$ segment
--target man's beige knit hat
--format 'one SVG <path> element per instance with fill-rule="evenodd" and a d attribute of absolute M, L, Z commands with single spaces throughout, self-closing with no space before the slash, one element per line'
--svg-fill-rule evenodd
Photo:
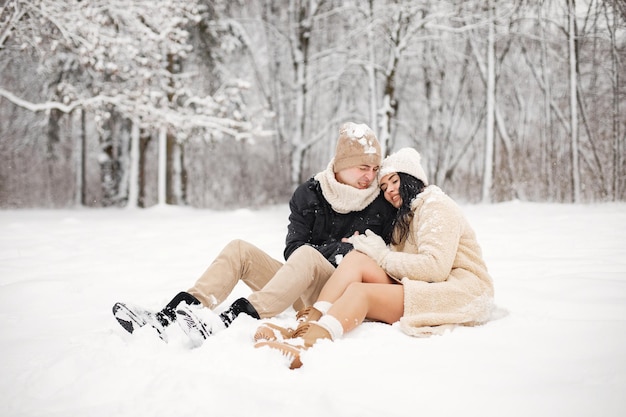
<path fill-rule="evenodd" d="M 340 129 L 339 136 L 336 147 L 333 170 L 335 173 L 345 169 L 363 165 L 368 165 L 379 166 L 381 162 L 381 150 L 380 145 L 372 129 L 365 124 L 358 124 L 351 122 L 343 124 Z"/>

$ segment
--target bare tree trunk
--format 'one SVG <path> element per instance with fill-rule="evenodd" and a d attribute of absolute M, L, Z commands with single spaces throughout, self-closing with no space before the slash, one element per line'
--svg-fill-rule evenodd
<path fill-rule="evenodd" d="M 152 131 L 149 135 L 145 129 L 141 129 L 139 139 L 139 170 L 138 186 L 139 190 L 138 201 L 138 207 L 145 208 L 147 203 L 146 198 L 146 189 L 147 185 L 146 168 L 147 160 L 146 153 L 149 147 L 152 140 Z"/>
<path fill-rule="evenodd" d="M 131 159 L 131 136 L 134 123 L 128 119 L 124 119 L 120 123 L 119 137 L 120 141 L 119 151 L 120 151 L 119 157 L 120 175 L 117 193 L 115 199 L 118 205 L 128 204 L 129 191 L 132 160 Z"/>
<path fill-rule="evenodd" d="M 157 169 L 158 173 L 158 190 L 157 192 L 158 196 L 157 200 L 159 205 L 165 205 L 167 202 L 167 130 L 165 126 L 163 126 L 159 129 L 158 136 L 158 165 Z"/>
<path fill-rule="evenodd" d="M 547 198 L 551 198 L 554 185 L 552 162 L 552 147 L 553 129 L 551 108 L 552 100 L 552 92 L 550 80 L 550 71 L 548 65 L 548 58 L 547 43 L 545 35 L 545 24 L 543 16 L 543 3 L 538 3 L 540 36 L 540 57 L 542 73 L 541 78 L 543 82 L 544 114 L 544 122 L 541 131 L 541 164 L 540 171 L 547 180 L 546 189 Z"/>
<path fill-rule="evenodd" d="M 167 155 L 168 181 L 169 190 L 167 198 L 167 202 L 174 205 L 187 205 L 186 184 L 186 179 L 183 152 L 183 146 L 177 139 L 176 135 L 171 132 L 167 134 L 167 144 L 166 151 Z M 174 93 L 176 86 L 174 79 L 175 75 L 180 73 L 181 65 L 179 58 L 170 53 L 166 57 L 167 61 L 168 83 L 171 90 L 167 95 L 168 99 L 168 105 L 174 101 Z"/>
<path fill-rule="evenodd" d="M 81 127 L 81 131 L 78 135 L 74 134 L 72 135 L 73 145 L 73 160 L 75 184 L 74 193 L 74 205 L 79 208 L 82 204 L 81 197 L 83 185 L 82 182 L 83 178 L 82 171 L 82 167 L 83 147 L 84 143 L 83 141 L 82 124 Z M 82 120 L 83 109 L 79 108 L 78 110 L 78 114 L 74 111 L 70 112 L 70 118 Z M 72 125 L 76 122 L 74 119 Z"/>
<path fill-rule="evenodd" d="M 118 142 L 115 137 L 117 129 L 117 115 L 113 112 L 113 116 L 104 122 L 99 135 L 100 156 L 98 160 L 100 165 L 100 185 L 102 189 L 102 206 L 106 207 L 118 204 L 118 200 L 120 181 L 122 168 L 120 162 L 120 147 Z"/>
<path fill-rule="evenodd" d="M 482 202 L 487 203 L 491 202 L 491 191 L 493 180 L 494 140 L 495 100 L 495 42 L 494 17 L 492 1 L 488 0 L 488 13 L 489 17 L 488 28 L 487 67 L 486 113 L 484 162 L 484 166 L 482 188 Z"/>
<path fill-rule="evenodd" d="M 60 133 L 60 125 L 63 114 L 60 110 L 53 109 L 49 111 L 47 123 L 46 162 L 47 175 L 44 183 L 47 206 L 54 206 L 55 202 L 54 196 L 55 192 L 54 188 L 55 184 L 54 180 L 55 176 L 55 161 L 58 159 L 57 154 L 57 148 L 61 140 Z"/>
<path fill-rule="evenodd" d="M 185 193 L 183 157 L 182 145 L 176 141 L 169 133 L 167 136 L 167 157 L 168 161 L 167 166 L 168 175 L 167 173 L 169 193 L 168 191 L 167 203 L 175 205 L 186 205 Z"/>
<path fill-rule="evenodd" d="M 447 143 L 441 140 L 436 140 L 434 127 L 435 113 L 433 109 L 433 76 L 431 73 L 429 65 L 423 65 L 422 70 L 422 75 L 425 103 L 423 112 L 425 113 L 424 117 L 426 121 L 425 124 L 424 136 L 427 141 L 432 141 L 434 148 L 436 148 L 436 156 L 434 164 L 434 171 L 430 174 L 437 184 L 444 185 L 439 175 L 444 172 Z M 422 55 L 426 57 L 434 53 L 432 50 L 435 49 L 431 42 L 424 42 L 422 46 Z"/>
<path fill-rule="evenodd" d="M 402 29 L 403 11 L 399 7 L 393 17 L 390 42 L 392 46 L 388 58 L 384 73 L 384 78 L 383 95 L 381 103 L 381 108 L 379 112 L 381 118 L 380 125 L 379 140 L 383 149 L 392 149 L 393 145 L 391 142 L 391 124 L 397 113 L 398 105 L 396 98 L 396 78 L 400 52 L 400 44 L 402 41 Z"/>
<path fill-rule="evenodd" d="M 139 191 L 139 178 L 140 136 L 140 127 L 138 121 L 132 121 L 130 141 L 129 164 L 128 187 L 128 196 L 126 208 L 133 209 L 138 207 Z"/>
<path fill-rule="evenodd" d="M 306 122 L 307 79 L 309 46 L 310 42 L 312 19 L 316 11 L 317 1 L 310 1 L 309 8 L 301 4 L 301 0 L 289 0 L 289 15 L 292 19 L 289 38 L 290 39 L 292 63 L 294 67 L 295 85 L 295 129 L 292 137 L 291 170 L 291 178 L 292 186 L 295 187 L 303 181 L 302 175 L 304 155 L 308 147 L 304 142 Z"/>
<path fill-rule="evenodd" d="M 591 150 L 591 155 L 593 158 L 594 163 L 591 162 L 586 153 L 578 154 L 593 173 L 593 175 L 597 178 L 596 182 L 598 185 L 599 194 L 606 197 L 607 189 L 606 180 L 596 145 L 596 139 L 590 126 L 587 115 L 586 106 L 584 102 L 584 97 L 581 86 L 578 82 L 577 85 L 577 91 L 578 105 L 580 109 L 580 120 L 585 128 Z M 577 79 L 581 76 L 577 65 Z"/>
<path fill-rule="evenodd" d="M 570 103 L 571 145 L 571 160 L 572 164 L 571 168 L 573 201 L 576 203 L 580 201 L 580 170 L 579 172 L 578 142 L 577 85 L 577 75 L 576 64 L 577 60 L 576 45 L 575 0 L 568 0 L 568 22 L 569 32 L 568 36 L 569 52 L 569 68 L 570 90 Z"/>
<path fill-rule="evenodd" d="M 79 207 L 86 205 L 86 195 L 87 185 L 86 181 L 87 159 L 87 145 L 86 122 L 86 110 L 82 108 L 78 108 L 79 116 L 79 120 L 80 132 L 76 140 L 75 155 L 76 182 L 75 195 L 75 205 Z"/>
<path fill-rule="evenodd" d="M 612 198 L 614 202 L 621 198 L 621 187 L 620 178 L 622 166 L 623 155 L 620 131 L 620 91 L 619 86 L 620 80 L 619 57 L 617 47 L 616 32 L 618 28 L 618 9 L 620 0 L 613 0 L 613 23 L 609 22 L 607 16 L 607 26 L 610 34 L 611 46 L 611 51 L 612 91 L 613 95 L 612 106 L 612 125 L 613 147 L 612 193 Z M 626 6 L 623 6 L 623 12 L 626 12 Z M 606 9 L 606 1 L 604 6 Z M 626 20 L 626 13 L 624 17 Z"/>
<path fill-rule="evenodd" d="M 367 69 L 369 88 L 370 120 L 370 126 L 375 133 L 379 136 L 378 116 L 377 112 L 378 108 L 377 95 L 378 97 L 376 78 L 376 73 L 375 68 L 376 64 L 375 43 L 373 30 L 374 14 L 374 0 L 369 0 L 369 21 L 370 23 L 367 31 L 368 45 L 368 64 Z M 383 145 L 381 150 L 384 157 L 387 153 L 388 149 L 384 147 L 384 144 L 380 144 Z"/>

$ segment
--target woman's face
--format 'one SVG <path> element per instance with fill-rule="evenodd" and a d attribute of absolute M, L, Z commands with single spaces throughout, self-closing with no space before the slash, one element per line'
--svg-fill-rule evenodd
<path fill-rule="evenodd" d="M 390 173 L 382 177 L 380 181 L 380 187 L 384 194 L 384 198 L 397 209 L 402 205 L 402 199 L 399 193 L 400 182 L 400 178 L 397 173 Z"/>

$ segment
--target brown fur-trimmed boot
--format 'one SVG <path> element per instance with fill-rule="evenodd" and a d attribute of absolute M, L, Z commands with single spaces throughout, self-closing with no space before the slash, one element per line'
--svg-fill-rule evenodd
<path fill-rule="evenodd" d="M 302 362 L 300 356 L 302 351 L 306 350 L 314 345 L 318 341 L 322 339 L 333 340 L 330 334 L 326 329 L 315 322 L 305 322 L 300 324 L 293 334 L 291 339 L 282 342 L 276 341 L 264 341 L 254 344 L 258 348 L 267 346 L 278 351 L 285 356 L 290 359 L 290 369 L 296 369 L 302 367 Z"/>
<path fill-rule="evenodd" d="M 296 329 L 288 328 L 279 326 L 272 323 L 264 323 L 257 328 L 254 337 L 255 342 L 264 341 L 274 341 L 288 339 L 292 338 Z M 322 317 L 322 313 L 313 306 L 309 306 L 297 312 L 296 317 L 298 323 L 298 327 L 303 323 L 311 321 L 317 321 Z"/>

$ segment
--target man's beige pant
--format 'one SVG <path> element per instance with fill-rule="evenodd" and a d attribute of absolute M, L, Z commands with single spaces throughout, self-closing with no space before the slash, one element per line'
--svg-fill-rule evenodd
<path fill-rule="evenodd" d="M 317 299 L 322 288 L 334 271 L 334 266 L 315 249 L 306 245 L 299 247 L 284 264 L 274 259 L 255 246 L 242 240 L 234 240 L 227 245 L 188 292 L 201 301 L 204 306 L 213 309 L 227 298 L 240 280 L 249 286 L 254 292 L 247 298 L 262 318 L 272 317 L 282 312 L 290 306 L 297 310 L 313 304 Z"/>

